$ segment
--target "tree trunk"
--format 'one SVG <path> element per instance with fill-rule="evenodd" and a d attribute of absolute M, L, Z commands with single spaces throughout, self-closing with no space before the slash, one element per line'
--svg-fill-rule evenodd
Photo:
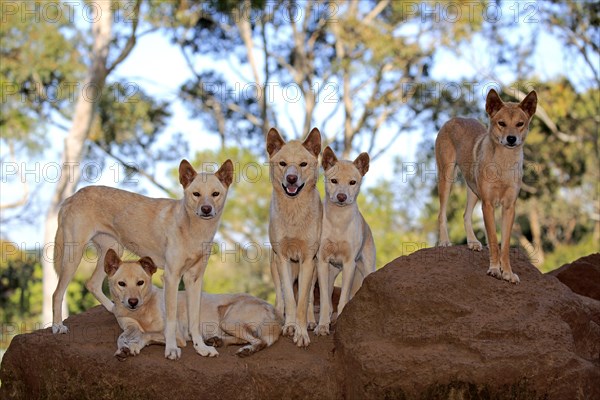
<path fill-rule="evenodd" d="M 42 323 L 50 325 L 52 320 L 52 295 L 58 282 L 53 263 L 53 246 L 58 222 L 57 218 L 61 203 L 65 199 L 73 194 L 80 178 L 80 171 L 85 142 L 89 135 L 91 126 L 95 113 L 95 106 L 102 92 L 108 71 L 107 62 L 109 45 L 111 40 L 112 14 L 110 1 L 100 1 L 95 3 L 98 14 L 92 24 L 93 43 L 90 66 L 85 79 L 79 87 L 79 95 L 76 103 L 71 127 L 64 141 L 64 149 L 62 159 L 62 172 L 51 200 L 45 221 L 44 250 L 42 259 L 43 275 L 43 300 Z"/>

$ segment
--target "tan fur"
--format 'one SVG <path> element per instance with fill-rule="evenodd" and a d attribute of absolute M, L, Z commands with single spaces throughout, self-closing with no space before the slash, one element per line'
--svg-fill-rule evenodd
<path fill-rule="evenodd" d="M 504 103 L 493 89 L 487 94 L 486 111 L 491 119 L 487 132 L 483 125 L 475 119 L 453 118 L 442 127 L 437 137 L 435 145 L 436 160 L 438 169 L 438 190 L 440 198 L 439 227 L 439 246 L 450 246 L 447 228 L 446 206 L 452 184 L 457 174 L 456 166 L 461 170 L 467 184 L 467 203 L 464 215 L 464 223 L 469 248 L 478 251 L 482 249 L 481 243 L 477 240 L 472 227 L 472 212 L 477 200 L 481 200 L 487 239 L 490 250 L 490 264 L 487 274 L 514 283 L 519 283 L 519 277 L 511 271 L 509 256 L 510 236 L 515 214 L 515 206 L 522 182 L 523 166 L 523 145 L 527 135 L 529 124 L 537 106 L 537 96 L 535 91 L 530 92 L 521 103 Z M 499 253 L 494 214 L 494 208 L 502 205 L 502 218 L 501 233 L 502 237 L 501 254 Z"/>
<path fill-rule="evenodd" d="M 212 347 L 206 346 L 197 328 L 203 275 L 210 255 L 212 242 L 217 229 L 233 174 L 233 163 L 228 159 L 216 173 L 197 173 L 187 161 L 183 159 L 179 168 L 180 181 L 184 189 L 184 196 L 181 200 L 149 198 L 138 194 L 108 187 L 94 186 L 83 188 L 65 201 L 59 213 L 55 252 L 55 263 L 59 272 L 59 282 L 53 296 L 53 333 L 64 333 L 69 330 L 62 323 L 61 304 L 67 287 L 79 264 L 86 244 L 91 241 L 96 245 L 99 256 L 95 271 L 86 286 L 109 311 L 113 310 L 113 304 L 102 292 L 102 283 L 105 277 L 104 258 L 108 249 L 114 249 L 119 257 L 126 248 L 137 254 L 145 254 L 152 258 L 160 268 L 165 268 L 166 318 L 165 335 L 166 339 L 165 358 L 178 359 L 181 351 L 177 346 L 175 338 L 178 286 L 182 276 L 186 287 L 187 304 L 191 311 L 189 324 L 196 351 L 203 356 L 217 356 L 217 351 Z"/>
<path fill-rule="evenodd" d="M 114 313 L 123 332 L 118 338 L 116 356 L 120 358 L 138 354 L 148 344 L 165 344 L 164 333 L 166 315 L 164 304 L 164 291 L 152 285 L 151 278 L 157 268 L 148 256 L 136 262 L 122 262 L 113 250 L 109 249 L 105 258 L 105 271 L 108 276 L 109 289 L 115 302 Z M 215 345 L 247 344 L 235 353 L 243 357 L 270 346 L 278 340 L 281 329 L 281 320 L 271 305 L 255 297 L 245 294 L 212 294 L 202 293 L 202 300 L 200 304 L 199 330 L 204 340 Z M 179 295 L 177 305 L 177 322 L 176 339 L 178 345 L 183 346 L 190 340 L 187 315 L 187 305 L 184 295 Z"/>
<path fill-rule="evenodd" d="M 315 329 L 315 335 L 328 335 L 332 312 L 332 298 L 335 278 L 343 270 L 341 294 L 337 310 L 339 316 L 347 303 L 360 288 L 365 277 L 375 270 L 376 250 L 371 230 L 360 212 L 356 201 L 359 193 L 363 177 L 369 169 L 369 157 L 367 153 L 360 154 L 355 161 L 338 160 L 331 148 L 327 147 L 323 152 L 322 164 L 325 171 L 325 193 L 322 231 L 318 261 L 318 277 L 320 292 L 320 308 L 319 323 Z"/>
<path fill-rule="evenodd" d="M 314 128 L 303 142 L 293 140 L 286 143 L 274 127 L 267 134 L 267 151 L 269 155 L 271 180 L 273 187 L 270 210 L 269 235 L 272 249 L 271 260 L 271 271 L 274 281 L 276 293 L 276 310 L 285 316 L 284 335 L 293 336 L 294 343 L 301 347 L 309 346 L 308 325 L 312 328 L 315 324 L 312 300 L 312 289 L 316 277 L 315 264 L 321 233 L 322 207 L 316 184 L 318 176 L 318 158 L 321 148 L 321 138 L 319 130 Z M 299 288 L 297 305 L 293 293 L 293 283 L 297 278 Z"/>

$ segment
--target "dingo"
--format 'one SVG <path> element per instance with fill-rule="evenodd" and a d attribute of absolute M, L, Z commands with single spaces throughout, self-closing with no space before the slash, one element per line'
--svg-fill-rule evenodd
<path fill-rule="evenodd" d="M 104 269 L 108 276 L 109 289 L 115 302 L 114 313 L 123 332 L 118 339 L 118 348 L 114 356 L 121 358 L 131 355 L 136 355 L 147 345 L 155 343 L 164 344 L 165 309 L 164 304 L 164 291 L 152 285 L 151 278 L 157 269 L 151 258 L 145 257 L 136 262 L 128 261 L 122 262 L 114 250 L 109 249 L 105 257 Z M 275 343 L 281 334 L 281 319 L 277 316 L 273 307 L 264 301 L 246 294 L 212 294 L 202 293 L 202 300 L 200 310 L 200 331 L 204 340 L 217 346 L 235 344 L 246 344 L 235 353 L 243 358 Z M 179 296 L 177 304 L 177 345 L 185 346 L 186 341 L 191 339 L 189 334 L 186 302 L 184 296 Z"/>
<path fill-rule="evenodd" d="M 472 226 L 472 213 L 478 199 L 481 199 L 487 241 L 490 251 L 490 266 L 486 274 L 515 283 L 519 283 L 519 277 L 512 272 L 509 257 L 510 235 L 515 215 L 515 206 L 522 182 L 523 168 L 523 145 L 528 133 L 529 124 L 536 110 L 537 102 L 537 95 L 535 91 L 530 92 L 520 103 L 504 103 L 493 88 L 487 95 L 486 104 L 486 111 L 490 118 L 490 122 L 488 130 L 476 119 L 454 118 L 442 126 L 435 143 L 435 150 L 438 173 L 438 189 L 440 201 L 440 209 L 438 218 L 439 228 L 439 246 L 450 246 L 447 228 L 446 208 L 451 186 L 457 175 L 456 167 L 460 168 L 467 184 L 467 201 L 464 217 L 464 224 L 469 249 L 480 251 L 482 246 L 475 236 Z M 501 244 L 500 258 L 494 214 L 494 208 L 502 205 Z"/>
<path fill-rule="evenodd" d="M 332 149 L 328 145 L 323 152 L 322 163 L 325 173 L 325 191 L 322 232 L 317 266 L 320 295 L 320 308 L 319 323 L 315 329 L 315 335 L 328 335 L 332 309 L 332 297 L 335 278 L 343 270 L 341 293 L 337 310 L 339 315 L 346 304 L 360 288 L 365 277 L 375 270 L 376 249 L 370 228 L 360 212 L 356 201 L 359 193 L 363 177 L 369 169 L 369 157 L 367 153 L 361 153 L 354 161 L 338 160 Z"/>
<path fill-rule="evenodd" d="M 165 356 L 170 359 L 179 359 L 181 352 L 175 340 L 178 285 L 182 277 L 185 282 L 190 331 L 196 351 L 203 356 L 218 356 L 214 347 L 205 344 L 199 331 L 200 300 L 203 277 L 228 191 L 233 178 L 233 163 L 228 159 L 216 173 L 197 173 L 187 160 L 183 160 L 179 167 L 179 179 L 184 189 L 184 199 L 155 199 L 113 188 L 97 186 L 83 188 L 65 201 L 60 210 L 55 245 L 54 260 L 59 276 L 58 284 L 53 296 L 53 333 L 66 333 L 67 329 L 62 322 L 61 305 L 65 291 L 79 264 L 86 244 L 90 241 L 95 243 L 99 256 L 95 271 L 86 286 L 111 313 L 114 305 L 102 292 L 102 283 L 104 279 L 104 256 L 109 248 L 121 255 L 124 247 L 136 253 L 150 256 L 160 267 L 164 268 L 166 317 L 165 334 L 166 341 Z"/>
<path fill-rule="evenodd" d="M 312 301 L 312 289 L 316 275 L 315 263 L 321 234 L 322 214 L 322 206 L 316 184 L 318 177 L 318 157 L 321 151 L 321 136 L 318 129 L 314 128 L 303 142 L 292 140 L 286 144 L 275 128 L 271 128 L 267 135 L 267 150 L 269 157 L 271 181 L 273 188 L 270 210 L 269 235 L 272 247 L 271 260 L 271 269 L 276 291 L 276 310 L 285 316 L 284 335 L 293 336 L 293 341 L 300 347 L 309 346 L 308 322 L 314 327 L 314 315 Z M 298 278 L 298 301 L 297 306 L 293 291 L 293 282 Z"/>

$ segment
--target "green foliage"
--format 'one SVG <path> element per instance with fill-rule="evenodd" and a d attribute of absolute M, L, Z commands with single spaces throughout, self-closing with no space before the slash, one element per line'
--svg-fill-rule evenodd
<path fill-rule="evenodd" d="M 38 321 L 42 305 L 42 273 L 39 261 L 39 254 L 34 251 L 22 251 L 16 243 L 3 240 L 0 240 L 1 251 L 0 266 L 0 355 L 8 346 L 14 335 L 41 328 Z"/>
<path fill-rule="evenodd" d="M 99 105 L 99 111 L 91 133 L 90 139 L 106 147 L 110 145 L 121 146 L 131 142 L 142 142 L 146 148 L 155 139 L 157 134 L 166 126 L 169 115 L 167 102 L 154 99 L 142 91 L 136 83 L 122 80 L 105 86 Z"/>
<path fill-rule="evenodd" d="M 73 39 L 76 35 L 73 24 L 68 19 L 70 6 L 63 3 L 64 9 L 57 15 L 49 15 L 45 18 L 40 18 L 40 8 L 44 2 L 36 1 L 24 3 L 12 3 L 18 8 L 17 12 L 3 14 L 0 26 L 0 87 L 1 106 L 0 111 L 0 131 L 3 140 L 21 142 L 33 150 L 41 150 L 47 138 L 43 135 L 45 124 L 53 111 L 62 111 L 69 108 L 77 89 L 76 84 L 82 76 L 83 69 L 78 50 L 75 46 Z M 19 10 L 25 6 L 30 10 L 39 10 L 25 13 Z"/>
<path fill-rule="evenodd" d="M 2 256 L 0 260 L 0 323 L 8 323 L 13 322 L 16 318 L 28 320 L 35 320 L 41 311 L 41 268 L 38 255 L 33 252 L 24 252 L 20 250 L 16 243 L 1 240 L 0 243 L 2 247 Z"/>
<path fill-rule="evenodd" d="M 598 238 L 593 236 L 595 234 L 586 234 L 578 243 L 572 244 L 560 244 L 552 250 L 554 251 L 547 255 L 543 264 L 539 268 L 544 274 L 587 255 L 600 252 L 600 246 L 598 242 Z"/>

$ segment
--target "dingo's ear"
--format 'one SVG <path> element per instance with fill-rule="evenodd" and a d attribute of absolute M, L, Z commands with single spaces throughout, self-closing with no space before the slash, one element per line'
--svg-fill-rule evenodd
<path fill-rule="evenodd" d="M 179 180 L 184 189 L 188 187 L 195 178 L 197 174 L 193 167 L 186 159 L 181 161 L 179 168 Z"/>
<path fill-rule="evenodd" d="M 267 134 L 267 140 L 266 138 L 267 146 L 267 152 L 270 158 L 281 149 L 285 144 L 285 142 L 276 128 L 271 128 Z"/>
<path fill-rule="evenodd" d="M 105 256 L 104 265 L 104 269 L 107 275 L 111 277 L 115 274 L 121 264 L 121 260 L 117 254 L 113 249 L 109 249 Z"/>
<path fill-rule="evenodd" d="M 146 257 L 141 258 L 138 262 L 146 272 L 147 274 L 151 276 L 157 271 L 157 267 L 156 266 L 151 258 L 146 256 Z"/>
<path fill-rule="evenodd" d="M 535 114 L 537 106 L 537 94 L 535 91 L 531 91 L 521 102 L 519 105 L 520 108 L 528 114 L 529 118 L 530 118 Z"/>
<path fill-rule="evenodd" d="M 317 158 L 321 152 L 321 135 L 319 130 L 315 126 L 311 131 L 303 143 L 302 143 L 305 148 Z"/>
<path fill-rule="evenodd" d="M 504 102 L 501 99 L 498 94 L 494 89 L 490 89 L 490 90 L 487 96 L 486 103 L 486 111 L 489 116 L 492 117 L 504 106 Z"/>
<path fill-rule="evenodd" d="M 215 174 L 224 186 L 229 187 L 233 180 L 233 174 L 234 170 L 232 161 L 229 159 L 227 159 Z"/>
<path fill-rule="evenodd" d="M 337 163 L 338 160 L 334 152 L 331 148 L 330 146 L 327 146 L 323 152 L 322 163 L 323 169 L 326 171 Z"/>
<path fill-rule="evenodd" d="M 363 152 L 355 159 L 353 163 L 359 171 L 363 177 L 367 173 L 369 169 L 369 167 L 370 158 L 368 154 L 369 153 Z"/>

